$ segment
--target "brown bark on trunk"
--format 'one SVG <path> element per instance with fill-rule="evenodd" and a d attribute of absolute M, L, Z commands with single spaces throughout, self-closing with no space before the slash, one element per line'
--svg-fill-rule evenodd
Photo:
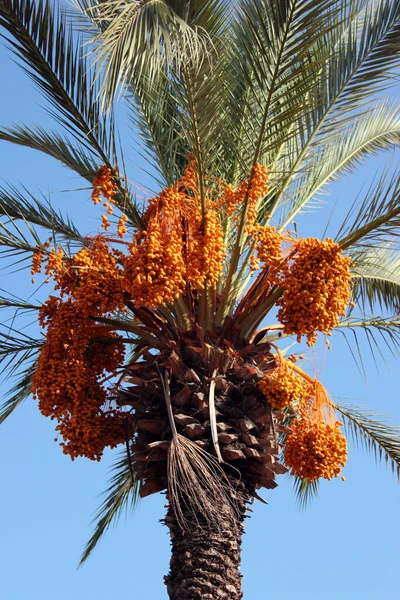
<path fill-rule="evenodd" d="M 241 498 L 238 502 L 238 518 L 235 523 L 230 519 L 224 519 L 224 510 L 221 506 L 221 523 L 218 529 L 207 524 L 198 516 L 199 523 L 192 523 L 187 530 L 182 531 L 170 507 L 164 522 L 170 530 L 172 549 L 172 557 L 170 563 L 170 573 L 165 577 L 169 598 L 173 600 L 237 600 L 242 599 L 240 565 L 241 544 L 246 508 L 246 502 Z"/>

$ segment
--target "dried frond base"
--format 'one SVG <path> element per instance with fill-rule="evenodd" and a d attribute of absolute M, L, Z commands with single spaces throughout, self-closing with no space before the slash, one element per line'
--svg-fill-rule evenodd
<path fill-rule="evenodd" d="M 224 518 L 229 520 L 234 530 L 240 514 L 238 503 L 240 497 L 237 482 L 228 478 L 219 464 L 215 457 L 190 440 L 179 434 L 171 441 L 168 452 L 168 496 L 171 506 L 181 530 L 191 530 L 194 526 L 198 528 L 206 524 L 207 528 L 211 527 L 216 531 L 223 530 L 224 525 L 221 519 L 221 507 L 224 507 Z"/>
<path fill-rule="evenodd" d="M 225 339 L 199 331 L 191 333 L 185 331 L 166 340 L 164 350 L 157 356 L 144 352 L 141 361 L 126 367 L 125 388 L 119 392 L 117 402 L 132 409 L 136 432 L 131 445 L 135 477 L 141 481 L 140 493 L 142 497 L 167 489 L 177 497 L 195 481 L 203 490 L 200 502 L 207 513 L 206 506 L 222 499 L 226 493 L 225 489 L 214 490 L 206 485 L 199 465 L 204 459 L 215 476 L 217 464 L 210 423 L 209 393 L 211 381 L 215 384 L 214 397 L 217 439 L 223 461 L 218 468 L 227 475 L 243 483 L 248 493 L 254 496 L 261 487 L 272 489 L 277 486 L 276 475 L 286 472 L 287 468 L 279 462 L 280 446 L 277 436 L 287 432 L 283 426 L 285 414 L 271 408 L 258 385 L 266 369 L 275 365 L 268 344 L 241 346 L 239 340 Z M 171 445 L 172 434 L 168 419 L 164 392 L 159 374 L 167 369 L 171 377 L 170 387 L 173 416 L 178 433 L 185 442 Z M 202 452 L 193 452 L 196 447 Z"/>

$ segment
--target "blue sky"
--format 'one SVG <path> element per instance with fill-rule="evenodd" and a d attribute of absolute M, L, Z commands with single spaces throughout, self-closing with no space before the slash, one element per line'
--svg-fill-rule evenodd
<path fill-rule="evenodd" d="M 91 531 L 90 520 L 99 502 L 98 494 L 106 487 L 107 475 L 116 453 L 108 452 L 100 464 L 81 459 L 71 462 L 54 442 L 53 423 L 40 415 L 33 399 L 29 400 L 0 427 L 0 507 L 1 523 L 0 564 L 1 598 L 5 600 L 104 600 L 123 597 L 145 600 L 168 598 L 161 577 L 168 572 L 169 552 L 168 532 L 159 522 L 164 513 L 165 496 L 157 494 L 140 502 L 132 515 L 121 519 L 117 528 L 110 531 L 86 565 L 80 570 L 76 569 L 81 550 Z M 243 546 L 244 599 L 251 600 L 278 597 L 283 600 L 397 600 L 400 521 L 399 510 L 400 490 L 389 470 L 350 442 L 349 462 L 345 470 L 346 481 L 322 482 L 320 496 L 304 511 L 298 510 L 290 481 L 281 475 L 278 489 L 264 494 L 270 505 L 254 504 L 252 516 L 247 522 Z M 96 231 L 98 222 L 90 200 L 90 190 L 70 192 L 64 190 L 82 187 L 82 181 L 51 159 L 37 153 L 0 142 L 0 180 L 24 185 L 33 192 L 48 195 L 54 205 L 71 215 L 84 233 Z M 365 345 L 367 384 L 360 376 L 342 339 L 337 337 L 323 367 L 322 380 L 332 395 L 377 410 L 392 422 L 400 423 L 399 388 L 395 377 L 398 361 L 388 358 L 391 373 L 381 363 L 379 375 Z M 0 125 L 16 122 L 47 125 L 51 119 L 40 107 L 41 99 L 26 76 L 17 68 L 4 48 L 0 48 L 0 70 L 3 86 L 0 98 Z M 333 188 L 326 209 L 309 217 L 307 228 L 298 220 L 300 234 L 322 235 L 330 210 L 329 203 L 338 200 L 339 211 L 349 205 L 359 190 L 384 162 L 385 158 L 371 160 L 360 174 Z M 28 271 L 13 272 L 3 268 L 0 272 L 0 287 L 22 297 L 41 297 L 31 285 Z M 129 178 L 150 186 L 148 177 L 139 166 L 143 163 L 134 151 L 135 139 L 130 138 L 128 153 Z M 6 382 L 0 387 L 2 398 L 8 389 Z"/>

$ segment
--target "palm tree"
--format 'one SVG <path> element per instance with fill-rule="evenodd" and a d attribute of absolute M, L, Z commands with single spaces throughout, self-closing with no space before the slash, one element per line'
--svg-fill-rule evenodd
<path fill-rule="evenodd" d="M 17 322 L 1 337 L 0 358 L 18 379 L 1 411 L 1 422 L 33 391 L 43 414 L 55 419 L 64 453 L 99 460 L 106 446 L 121 448 L 104 504 L 99 509 L 97 525 L 81 560 L 85 561 L 120 510 L 137 498 L 166 490 L 169 506 L 165 521 L 171 532 L 172 560 L 166 583 L 170 598 L 241 598 L 240 549 L 247 504 L 264 488 L 276 488 L 276 476 L 289 470 L 301 502 L 317 491 L 319 478 L 338 476 L 346 460 L 346 445 L 337 413 L 350 432 L 400 472 L 400 441 L 397 430 L 356 407 L 334 403 L 320 383 L 303 370 L 301 352 L 285 353 L 290 336 L 314 346 L 317 335 L 351 334 L 349 344 L 364 332 L 372 349 L 399 349 L 400 261 L 397 242 L 400 220 L 400 177 L 384 171 L 364 199 L 355 201 L 335 239 L 300 238 L 294 219 L 313 204 L 328 183 L 353 171 L 364 158 L 400 144 L 400 110 L 382 94 L 393 81 L 400 59 L 400 2 L 396 0 L 167 0 L 117 1 L 77 0 L 66 10 L 44 0 L 0 0 L 0 23 L 11 48 L 45 98 L 58 125 L 54 131 L 24 124 L 0 128 L 0 139 L 49 154 L 90 183 L 94 202 L 104 205 L 101 234 L 85 237 L 68 219 L 24 189 L 0 189 L 0 242 L 7 256 L 27 259 L 33 275 L 53 280 L 56 289 L 41 306 L 11 297 L 0 300 L 3 307 L 36 312 L 45 334 L 33 339 L 19 332 Z M 142 208 L 137 204 L 117 135 L 112 105 L 121 95 L 129 109 L 136 137 L 153 168 L 160 192 Z"/>

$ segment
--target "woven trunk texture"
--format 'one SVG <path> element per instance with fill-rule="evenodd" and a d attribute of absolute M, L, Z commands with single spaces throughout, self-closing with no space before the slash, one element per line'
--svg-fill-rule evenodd
<path fill-rule="evenodd" d="M 202 522 L 201 514 L 198 519 L 199 523 L 192 523 L 187 530 L 182 531 L 177 522 L 170 508 L 164 521 L 170 530 L 172 549 L 172 555 L 169 574 L 165 578 L 170 600 L 238 600 L 242 598 L 240 565 L 241 545 L 246 508 L 246 503 L 243 498 L 238 501 L 238 517 L 236 523 L 229 519 L 224 519 L 224 510 L 221 506 L 221 521 L 219 529 L 211 528 Z"/>

